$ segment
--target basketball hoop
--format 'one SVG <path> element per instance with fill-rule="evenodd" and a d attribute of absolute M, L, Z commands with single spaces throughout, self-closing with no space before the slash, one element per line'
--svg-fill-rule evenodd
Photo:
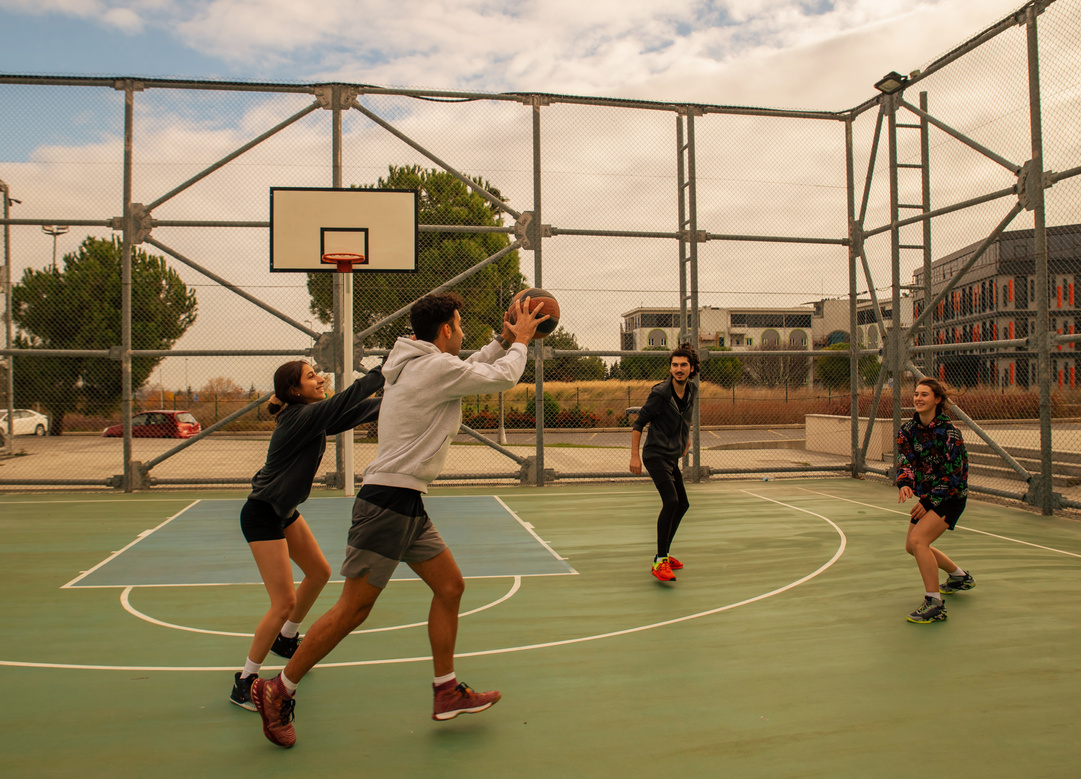
<path fill-rule="evenodd" d="M 321 256 L 321 263 L 336 265 L 337 272 L 342 273 L 350 273 L 355 265 L 367 264 L 367 260 L 364 254 L 344 253 L 326 253 Z"/>

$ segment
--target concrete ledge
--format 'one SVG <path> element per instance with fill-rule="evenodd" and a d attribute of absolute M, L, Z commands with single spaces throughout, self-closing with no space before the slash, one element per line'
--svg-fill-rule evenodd
<path fill-rule="evenodd" d="M 769 440 L 736 442 L 706 447 L 704 449 L 713 451 L 730 450 L 746 450 L 779 449 L 805 450 L 805 439 L 773 439 Z"/>
<path fill-rule="evenodd" d="M 851 458 L 851 417 L 847 416 L 808 414 L 806 418 L 806 451 L 827 453 Z M 892 420 L 876 419 L 866 454 L 866 461 L 884 461 L 892 459 L 894 435 L 892 429 Z M 858 442 L 862 444 L 869 418 L 859 418 Z"/>

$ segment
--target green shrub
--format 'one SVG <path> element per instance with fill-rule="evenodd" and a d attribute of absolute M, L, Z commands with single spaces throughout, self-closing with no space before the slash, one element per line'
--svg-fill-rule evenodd
<path fill-rule="evenodd" d="M 543 402 L 544 426 L 551 426 L 560 410 L 560 406 L 558 402 L 549 392 L 545 391 L 543 395 Z M 535 394 L 527 400 L 525 410 L 526 414 L 531 416 L 536 417 L 536 397 Z"/>

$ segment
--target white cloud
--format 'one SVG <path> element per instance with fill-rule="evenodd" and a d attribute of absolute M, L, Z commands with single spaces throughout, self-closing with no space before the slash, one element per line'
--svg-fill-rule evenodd
<path fill-rule="evenodd" d="M 974 31 L 1016 8 L 1016 0 L 925 0 L 903 8 L 871 0 L 842 0 L 818 14 L 796 0 L 728 0 L 677 5 L 655 2 L 549 0 L 523 5 L 476 0 L 451 4 L 401 0 L 389 12 L 386 4 L 326 0 L 314 14 L 305 6 L 285 0 L 210 0 L 177 24 L 177 32 L 190 47 L 241 67 L 279 67 L 291 61 L 309 70 L 296 78 L 325 77 L 391 85 L 487 90 L 528 90 L 667 99 L 660 92 L 691 101 L 847 108 L 857 93 L 812 79 L 810 88 L 794 85 L 808 73 L 829 74 L 835 82 L 853 78 L 861 96 L 880 69 L 914 68 L 957 42 L 960 31 Z M 717 97 L 716 79 L 733 82 L 748 97 L 731 101 Z M 818 97 L 848 95 L 847 104 L 827 105 Z"/>
<path fill-rule="evenodd" d="M 487 91 L 539 91 L 696 102 L 728 103 L 842 110 L 870 96 L 869 85 L 885 71 L 913 69 L 1015 8 L 1019 0 L 917 0 L 903 7 L 874 0 L 838 0 L 827 6 L 800 0 L 701 0 L 680 4 L 650 0 L 539 0 L 525 4 L 496 0 L 460 0 L 450 3 L 427 0 L 324 0 L 315 6 L 290 0 L 125 0 L 0 0 L 0 9 L 23 14 L 62 13 L 123 30 L 174 36 L 194 51 L 254 78 L 299 80 L 336 79 L 387 85 Z"/>
<path fill-rule="evenodd" d="M 115 8 L 107 11 L 102 17 L 103 21 L 107 24 L 129 34 L 135 34 L 143 31 L 144 26 L 143 21 L 138 14 L 129 8 Z"/>

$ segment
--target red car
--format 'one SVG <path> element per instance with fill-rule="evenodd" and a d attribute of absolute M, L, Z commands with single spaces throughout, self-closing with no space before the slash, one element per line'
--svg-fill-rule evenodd
<path fill-rule="evenodd" d="M 165 438 L 189 438 L 201 432 L 200 423 L 188 411 L 162 410 L 150 410 L 132 416 L 132 437 Z M 123 425 L 115 425 L 107 428 L 102 433 L 102 437 L 123 437 Z"/>

